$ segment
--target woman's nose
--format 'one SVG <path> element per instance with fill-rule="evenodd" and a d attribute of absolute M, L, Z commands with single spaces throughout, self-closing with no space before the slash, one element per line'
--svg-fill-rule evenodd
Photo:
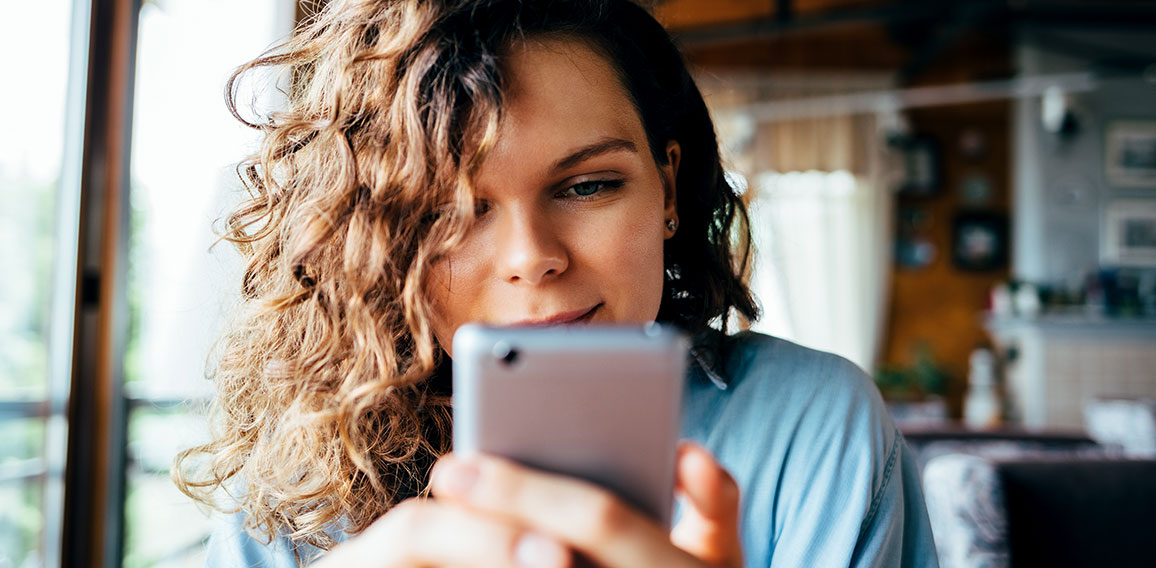
<path fill-rule="evenodd" d="M 543 215 L 532 212 L 511 212 L 503 224 L 504 238 L 500 240 L 498 253 L 500 270 L 507 281 L 513 283 L 537 284 L 562 274 L 568 268 L 568 254 L 555 225 Z"/>

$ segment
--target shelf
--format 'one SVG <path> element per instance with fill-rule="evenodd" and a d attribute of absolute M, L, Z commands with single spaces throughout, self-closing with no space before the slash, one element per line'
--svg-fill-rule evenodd
<path fill-rule="evenodd" d="M 997 335 L 1013 334 L 1023 332 L 1038 332 L 1050 335 L 1056 334 L 1073 335 L 1105 335 L 1115 337 L 1151 337 L 1156 340 L 1156 317 L 1109 317 L 1098 314 L 1082 313 L 1045 313 L 1034 317 L 996 316 L 985 314 L 984 319 L 985 328 L 990 332 Z"/>

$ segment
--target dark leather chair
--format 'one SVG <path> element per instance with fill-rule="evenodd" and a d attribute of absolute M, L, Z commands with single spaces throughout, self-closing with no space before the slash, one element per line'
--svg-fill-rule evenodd
<path fill-rule="evenodd" d="M 989 433 L 973 436 L 935 436 L 933 441 L 915 436 L 913 447 L 926 460 L 923 472 L 924 488 L 942 568 L 977 567 L 1156 566 L 1156 459 L 1132 459 L 1080 436 L 1017 434 L 1011 436 Z"/>
<path fill-rule="evenodd" d="M 1008 541 L 1011 566 L 1069 566 L 1156 566 L 1156 459 L 1037 457 L 1028 459 L 996 461 L 995 466 L 1003 491 L 1003 499 L 1007 517 Z"/>

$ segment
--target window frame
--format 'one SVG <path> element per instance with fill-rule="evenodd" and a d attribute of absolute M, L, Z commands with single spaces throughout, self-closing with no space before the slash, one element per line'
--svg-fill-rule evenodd
<path fill-rule="evenodd" d="M 123 351 L 127 336 L 127 304 L 126 291 L 128 228 L 128 180 L 138 16 L 142 0 L 92 0 L 87 44 L 88 58 L 80 179 L 71 360 L 71 380 L 67 411 L 68 437 L 64 471 L 64 506 L 61 549 L 61 566 L 120 566 L 123 546 L 124 520 L 123 512 L 126 411 L 123 390 Z"/>

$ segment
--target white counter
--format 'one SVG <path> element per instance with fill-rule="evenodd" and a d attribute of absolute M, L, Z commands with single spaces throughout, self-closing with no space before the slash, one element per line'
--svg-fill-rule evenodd
<path fill-rule="evenodd" d="M 1063 314 L 1044 314 L 1033 318 L 985 317 L 985 326 L 995 342 L 1004 361 L 1005 388 L 1011 407 L 1011 420 L 1027 426 L 1078 428 L 1083 427 L 1083 408 L 1085 401 L 1097 396 L 1156 396 L 1156 318 L 1112 318 L 1096 315 L 1067 313 Z"/>

